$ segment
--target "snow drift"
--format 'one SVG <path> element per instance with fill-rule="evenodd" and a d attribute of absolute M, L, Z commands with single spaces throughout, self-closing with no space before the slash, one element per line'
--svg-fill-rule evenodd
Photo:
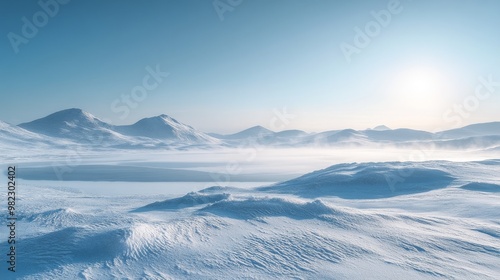
<path fill-rule="evenodd" d="M 327 195 L 336 196 L 344 198 L 356 199 L 379 198 L 424 192 L 447 187 L 456 179 L 449 173 L 439 168 L 442 163 L 437 162 L 417 163 L 393 163 L 357 163 L 335 165 L 328 168 L 310 173 L 295 179 L 269 186 L 260 188 L 261 191 L 295 194 L 304 197 L 319 197 Z"/>

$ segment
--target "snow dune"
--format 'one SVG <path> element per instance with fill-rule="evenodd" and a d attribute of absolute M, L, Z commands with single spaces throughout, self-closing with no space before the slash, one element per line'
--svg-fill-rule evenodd
<path fill-rule="evenodd" d="M 223 200 L 228 199 L 230 195 L 226 193 L 218 194 L 205 194 L 201 193 L 191 192 L 182 197 L 178 198 L 171 199 L 159 202 L 152 203 L 135 210 L 137 212 L 158 210 L 173 209 L 179 209 L 201 205 L 210 203 L 214 203 Z"/>
<path fill-rule="evenodd" d="M 500 185 L 496 184 L 483 183 L 477 182 L 473 182 L 462 186 L 461 188 L 468 190 L 486 192 L 500 192 Z"/>
<path fill-rule="evenodd" d="M 313 172 L 292 180 L 261 188 L 260 191 L 266 191 L 299 195 L 303 197 L 319 197 L 327 195 L 338 196 L 344 198 L 356 199 L 379 198 L 430 191 L 435 189 L 444 188 L 450 185 L 455 179 L 449 172 L 438 169 L 445 163 L 432 162 L 420 163 L 394 163 L 377 163 L 343 164 L 335 165 L 326 169 Z"/>
<path fill-rule="evenodd" d="M 319 218 L 324 215 L 328 215 L 339 214 L 334 209 L 327 206 L 319 200 L 304 203 L 296 202 L 280 198 L 248 198 L 250 199 L 238 200 L 225 200 L 214 203 L 199 210 L 200 213 L 209 212 L 221 216 L 242 219 L 256 219 L 266 217 L 286 217 L 296 219 L 308 219 Z"/>

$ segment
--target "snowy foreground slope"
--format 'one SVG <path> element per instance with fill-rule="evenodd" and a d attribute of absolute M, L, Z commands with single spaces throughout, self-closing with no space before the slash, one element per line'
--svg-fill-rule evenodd
<path fill-rule="evenodd" d="M 446 161 L 339 164 L 286 182 L 255 188 L 212 187 L 178 197 L 154 195 L 132 196 L 121 195 L 105 196 L 86 193 L 84 188 L 74 189 L 69 181 L 67 188 L 42 187 L 35 181 L 23 181 L 23 190 L 19 195 L 20 212 L 17 279 L 329 279 L 500 279 L 500 160 L 488 160 L 477 162 L 450 162 Z M 1 269 L 0 279 L 14 279 L 6 269 Z M 3 242 L 0 246 L 3 251 L 7 244 Z"/>

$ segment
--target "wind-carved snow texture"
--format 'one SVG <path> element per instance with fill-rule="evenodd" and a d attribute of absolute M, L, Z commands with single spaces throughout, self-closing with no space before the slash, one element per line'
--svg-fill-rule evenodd
<path fill-rule="evenodd" d="M 458 162 L 436 161 L 413 163 L 405 162 L 341 164 L 307 174 L 296 179 L 268 186 L 246 190 L 229 187 L 212 187 L 178 197 L 144 196 L 93 196 L 81 191 L 40 187 L 25 180 L 18 201 L 23 202 L 19 222 L 17 279 L 312 279 L 500 279 L 500 197 L 499 188 L 500 160 Z M 384 176 L 408 175 L 389 188 Z M 0 273 L 0 279 L 11 279 L 5 268 Z M 6 242 L 1 242 L 1 248 L 6 248 Z"/>
<path fill-rule="evenodd" d="M 218 194 L 207 194 L 191 192 L 184 196 L 179 198 L 176 198 L 150 204 L 147 205 L 136 210 L 135 211 L 139 212 L 151 210 L 179 209 L 201 205 L 209 203 L 212 203 L 227 199 L 230 195 L 226 193 Z"/>

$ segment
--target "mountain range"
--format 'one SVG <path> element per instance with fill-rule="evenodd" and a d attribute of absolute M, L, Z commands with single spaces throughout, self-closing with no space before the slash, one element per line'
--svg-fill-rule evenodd
<path fill-rule="evenodd" d="M 70 140 L 79 143 L 106 146 L 124 147 L 128 146 L 133 147 L 140 147 L 173 145 L 180 144 L 184 145 L 207 144 L 218 144 L 221 140 L 214 138 L 187 125 L 183 124 L 172 118 L 166 115 L 162 115 L 143 119 L 131 125 L 112 125 L 101 120 L 91 114 L 80 109 L 73 108 L 57 112 L 40 119 L 18 125 L 19 128 L 39 135 Z"/>
<path fill-rule="evenodd" d="M 475 147 L 497 149 L 500 145 L 500 122 L 481 123 L 436 133 L 403 128 L 397 129 L 391 129 L 382 125 L 372 129 L 360 130 L 348 129 L 327 131 L 316 133 L 309 133 L 299 130 L 272 131 L 261 126 L 255 126 L 234 134 L 225 135 L 212 133 L 204 133 L 167 115 L 163 115 L 142 119 L 131 125 L 113 125 L 103 121 L 89 113 L 76 108 L 60 111 L 30 122 L 20 124 L 16 126 L 0 121 L 0 142 L 9 146 L 18 146 L 39 144 L 52 145 L 70 143 L 101 147 L 132 148 L 210 147 L 232 147 L 246 145 L 263 145 L 287 147 L 346 145 L 357 146 L 373 143 L 378 144 L 410 145 L 417 143 L 426 144 L 432 143 L 441 147 L 452 148 L 468 148 Z"/>

